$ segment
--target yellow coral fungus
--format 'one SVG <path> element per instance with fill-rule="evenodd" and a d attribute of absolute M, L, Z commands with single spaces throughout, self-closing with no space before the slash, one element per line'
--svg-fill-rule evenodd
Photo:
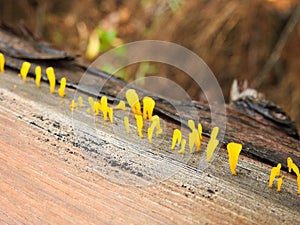
<path fill-rule="evenodd" d="M 26 82 L 27 76 L 28 73 L 31 66 L 32 65 L 28 62 L 23 62 L 20 70 L 20 74 L 22 77 L 24 82 Z"/>
<path fill-rule="evenodd" d="M 53 67 L 49 67 L 46 69 L 46 73 L 49 81 L 50 88 L 50 92 L 53 94 L 55 91 L 56 78 L 55 75 Z"/>
<path fill-rule="evenodd" d="M 236 167 L 238 162 L 238 158 L 240 153 L 242 149 L 242 145 L 238 143 L 230 142 L 227 146 L 228 154 L 228 158 L 232 175 L 236 175 Z"/>
<path fill-rule="evenodd" d="M 3 53 L 0 53 L 0 72 L 2 73 L 6 72 L 4 70 L 5 61 L 5 58 Z"/>
<path fill-rule="evenodd" d="M 293 162 L 290 156 L 289 158 L 288 156 L 287 160 L 288 172 L 291 173 L 292 166 Z"/>
<path fill-rule="evenodd" d="M 36 66 L 35 71 L 36 78 L 35 81 L 37 87 L 40 88 L 40 83 L 42 75 L 41 74 L 41 67 L 40 66 Z"/>
<path fill-rule="evenodd" d="M 295 163 L 292 163 L 291 168 L 295 173 L 298 177 L 299 175 L 299 169 Z"/>
<path fill-rule="evenodd" d="M 102 112 L 103 113 L 104 121 L 107 121 L 108 119 L 109 114 L 108 116 L 110 110 L 107 103 L 107 98 L 106 96 L 102 96 L 100 100 L 100 103 L 99 108 Z M 111 115 L 112 117 L 112 114 Z"/>
<path fill-rule="evenodd" d="M 284 176 L 282 176 L 278 178 L 277 183 L 277 191 L 280 192 L 281 190 L 281 188 L 283 181 Z"/>
<path fill-rule="evenodd" d="M 206 161 L 209 162 L 210 162 L 211 158 L 212 157 L 215 150 L 219 143 L 219 139 L 218 141 L 216 138 L 218 134 L 219 129 L 218 127 L 214 127 L 211 134 L 211 137 L 208 143 L 206 153 L 207 156 Z"/>
<path fill-rule="evenodd" d="M 146 96 L 143 99 L 143 119 L 147 119 L 147 115 L 150 121 L 152 120 L 152 116 L 155 105 L 155 101 L 150 97 Z"/>
<path fill-rule="evenodd" d="M 83 104 L 83 99 L 80 95 L 78 98 L 79 107 L 82 108 Z"/>
<path fill-rule="evenodd" d="M 94 115 L 97 116 L 99 115 L 99 107 L 100 103 L 96 101 L 94 101 L 93 104 L 94 104 L 93 107 Z"/>
<path fill-rule="evenodd" d="M 108 116 L 111 123 L 113 123 L 113 108 L 108 107 L 107 110 L 108 108 Z"/>
<path fill-rule="evenodd" d="M 128 90 L 127 90 L 126 94 L 126 98 L 128 103 L 132 109 L 133 113 L 136 115 L 142 115 L 141 110 L 140 101 L 139 103 L 139 98 L 135 90 L 134 89 L 130 89 Z"/>
<path fill-rule="evenodd" d="M 281 165 L 279 162 L 276 167 L 273 167 L 270 174 L 269 183 L 269 187 L 272 188 L 273 184 L 274 181 L 276 177 L 280 176 L 280 173 Z"/>
<path fill-rule="evenodd" d="M 193 120 L 188 120 L 188 125 L 189 127 L 192 131 L 195 130 L 195 124 Z"/>
<path fill-rule="evenodd" d="M 172 143 L 171 150 L 174 150 L 176 143 L 178 143 L 180 145 L 182 137 L 181 131 L 179 129 L 175 129 L 173 132 Z"/>
<path fill-rule="evenodd" d="M 118 109 L 126 111 L 126 106 L 124 101 L 122 99 L 114 108 L 114 109 Z"/>
<path fill-rule="evenodd" d="M 124 119 L 124 123 L 126 130 L 126 131 L 129 135 L 130 131 L 129 124 L 129 120 L 127 116 L 125 116 Z"/>
<path fill-rule="evenodd" d="M 298 192 L 298 195 L 300 195 L 300 176 L 297 176 Z"/>
<path fill-rule="evenodd" d="M 197 130 L 195 128 L 189 135 L 189 145 L 190 153 L 194 152 L 193 151 L 193 148 L 196 144 L 196 150 L 197 148 L 197 143 L 199 142 L 198 138 L 199 140 L 199 135 Z"/>
<path fill-rule="evenodd" d="M 64 76 L 62 79 L 61 77 L 60 84 L 60 88 L 58 90 L 58 94 L 61 96 L 59 97 L 64 97 L 65 95 L 66 82 L 66 78 Z"/>
<path fill-rule="evenodd" d="M 135 115 L 137 127 L 139 136 L 141 137 L 139 138 L 143 138 L 142 130 L 143 126 L 143 119 L 141 115 Z"/>
<path fill-rule="evenodd" d="M 155 115 L 152 117 L 152 124 L 155 124 L 156 132 L 156 137 L 158 137 L 158 135 L 162 134 L 163 131 L 162 130 L 160 124 L 160 120 L 159 116 Z"/>
<path fill-rule="evenodd" d="M 152 143 L 152 138 L 155 127 L 155 125 L 153 122 L 149 128 L 148 127 L 148 131 L 147 134 L 148 132 L 148 137 L 149 143 L 153 144 Z"/>
<path fill-rule="evenodd" d="M 91 113 L 91 109 L 89 108 L 87 108 L 87 113 L 90 114 Z"/>
<path fill-rule="evenodd" d="M 95 111 L 94 108 L 94 101 L 92 97 L 88 97 L 88 101 L 93 112 Z"/>
<path fill-rule="evenodd" d="M 76 109 L 78 108 L 78 104 L 76 103 L 74 99 L 71 101 L 70 109 L 72 112 Z"/>
<path fill-rule="evenodd" d="M 182 158 L 184 158 L 185 150 L 186 143 L 186 139 L 182 139 L 181 144 L 181 149 L 177 152 L 181 154 L 182 154 Z"/>

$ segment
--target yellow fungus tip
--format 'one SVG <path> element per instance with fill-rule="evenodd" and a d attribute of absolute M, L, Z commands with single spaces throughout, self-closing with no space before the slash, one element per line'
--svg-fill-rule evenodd
<path fill-rule="evenodd" d="M 188 125 L 189 127 L 192 131 L 195 130 L 195 122 L 192 120 L 188 120 Z"/>
<path fill-rule="evenodd" d="M 126 98 L 128 103 L 132 109 L 133 113 L 136 115 L 142 115 L 141 110 L 140 101 L 139 103 L 139 98 L 135 90 L 133 89 L 128 89 L 126 92 Z"/>
<path fill-rule="evenodd" d="M 40 88 L 40 83 L 42 75 L 41 72 L 41 67 L 40 66 L 36 66 L 35 71 L 36 78 L 35 81 L 37 87 Z"/>
<path fill-rule="evenodd" d="M 27 76 L 28 73 L 31 65 L 29 62 L 25 61 L 26 62 L 23 62 L 20 70 L 20 74 L 22 77 L 24 82 L 26 82 Z"/>
<path fill-rule="evenodd" d="M 3 53 L 0 53 L 0 72 L 3 73 L 5 72 L 4 68 L 5 64 L 5 58 Z"/>
<path fill-rule="evenodd" d="M 238 162 L 238 158 L 240 153 L 242 149 L 242 144 L 231 142 L 227 145 L 228 154 L 228 158 L 232 175 L 236 175 L 236 167 Z"/>
<path fill-rule="evenodd" d="M 143 99 L 143 119 L 147 119 L 147 116 L 150 121 L 152 120 L 152 116 L 155 105 L 155 101 L 150 97 L 149 96 L 145 96 Z"/>
<path fill-rule="evenodd" d="M 180 144 L 182 139 L 182 135 L 180 130 L 179 129 L 175 129 L 173 132 L 172 143 L 171 150 L 174 150 L 175 148 L 176 143 L 178 143 L 179 146 Z"/>
<path fill-rule="evenodd" d="M 78 98 L 79 107 L 82 108 L 83 104 L 83 99 L 80 95 Z"/>
<path fill-rule="evenodd" d="M 55 90 L 56 79 L 53 67 L 48 67 L 46 70 L 46 74 L 48 78 L 50 87 L 50 91 L 52 94 L 56 91 Z"/>
<path fill-rule="evenodd" d="M 211 137 L 208 143 L 206 152 L 207 158 L 206 157 L 206 162 L 210 162 L 211 159 L 215 150 L 219 143 L 219 139 L 218 141 L 216 138 L 218 134 L 219 129 L 218 127 L 214 127 L 211 134 Z"/>
<path fill-rule="evenodd" d="M 73 113 L 74 110 L 78 108 L 78 104 L 76 103 L 74 99 L 72 101 L 71 100 L 70 109 Z"/>
<path fill-rule="evenodd" d="M 61 77 L 60 84 L 60 88 L 58 90 L 58 94 L 61 96 L 59 97 L 64 97 L 65 95 L 66 82 L 66 78 L 64 76 L 62 79 Z"/>

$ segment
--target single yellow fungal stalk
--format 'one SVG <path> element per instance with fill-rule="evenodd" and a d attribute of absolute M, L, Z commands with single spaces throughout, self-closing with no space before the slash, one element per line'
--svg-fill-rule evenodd
<path fill-rule="evenodd" d="M 93 112 L 95 111 L 94 108 L 94 101 L 92 97 L 88 97 L 88 101 Z"/>
<path fill-rule="evenodd" d="M 182 158 L 184 158 L 185 150 L 186 143 L 186 139 L 182 139 L 181 144 L 181 149 L 177 152 L 180 154 L 182 154 Z"/>
<path fill-rule="evenodd" d="M 78 98 L 79 107 L 82 108 L 83 104 L 83 99 L 80 95 Z"/>
<path fill-rule="evenodd" d="M 300 176 L 297 176 L 298 192 L 298 195 L 300 195 Z"/>
<path fill-rule="evenodd" d="M 196 145 L 196 151 L 200 151 L 201 146 L 202 134 L 202 124 L 198 123 L 198 133 L 199 137 L 198 141 Z"/>
<path fill-rule="evenodd" d="M 60 84 L 60 88 L 58 90 L 58 94 L 61 96 L 59 97 L 64 97 L 65 95 L 66 82 L 66 78 L 64 76 L 62 79 L 61 77 Z"/>
<path fill-rule="evenodd" d="M 122 99 L 114 108 L 114 109 L 118 109 L 126 111 L 126 106 L 124 101 Z"/>
<path fill-rule="evenodd" d="M 269 183 L 269 187 L 272 188 L 274 180 L 276 179 L 274 178 L 280 176 L 280 173 L 281 165 L 279 162 L 276 167 L 273 167 L 270 174 Z"/>
<path fill-rule="evenodd" d="M 37 87 L 40 88 L 40 83 L 42 75 L 41 74 L 41 67 L 40 66 L 36 66 L 35 71 L 36 78 L 35 81 Z"/>
<path fill-rule="evenodd" d="M 129 124 L 129 120 L 127 116 L 125 116 L 124 119 L 124 123 L 126 130 L 126 131 L 129 135 L 130 131 Z"/>
<path fill-rule="evenodd" d="M 193 151 L 194 145 L 195 147 L 195 144 L 197 149 L 197 144 L 199 140 L 197 139 L 199 139 L 199 135 L 197 130 L 195 128 L 189 135 L 189 143 L 190 153 L 194 152 Z"/>
<path fill-rule="evenodd" d="M 110 120 L 111 123 L 113 123 L 113 108 L 108 107 L 108 116 Z"/>
<path fill-rule="evenodd" d="M 240 153 L 242 149 L 242 145 L 238 143 L 230 142 L 227 146 L 228 154 L 228 158 L 232 175 L 236 175 L 236 167 L 238 162 L 238 158 Z"/>
<path fill-rule="evenodd" d="M 287 160 L 288 172 L 291 173 L 291 172 L 293 161 L 290 156 L 289 158 L 288 156 Z"/>
<path fill-rule="evenodd" d="M 126 91 L 126 98 L 128 103 L 132 109 L 133 113 L 136 115 L 142 115 L 141 110 L 140 101 L 139 103 L 139 98 L 135 90 L 134 89 L 130 89 Z"/>
<path fill-rule="evenodd" d="M 153 122 L 149 128 L 148 127 L 148 131 L 147 134 L 148 132 L 148 137 L 149 143 L 153 144 L 152 143 L 152 138 L 155 127 L 155 125 Z"/>
<path fill-rule="evenodd" d="M 299 175 L 299 169 L 295 163 L 292 163 L 291 168 L 295 173 L 298 177 Z"/>
<path fill-rule="evenodd" d="M 5 61 L 5 58 L 3 53 L 0 53 L 0 72 L 2 73 L 6 72 L 4 70 Z"/>
<path fill-rule="evenodd" d="M 207 158 L 206 157 L 206 162 L 210 162 L 211 159 L 215 150 L 219 143 L 219 139 L 218 141 L 216 138 L 218 134 L 219 129 L 218 127 L 214 127 L 211 134 L 211 137 L 208 143 L 206 152 Z"/>
<path fill-rule="evenodd" d="M 195 124 L 193 120 L 188 120 L 188 125 L 189 127 L 192 131 L 195 130 Z"/>
<path fill-rule="evenodd" d="M 20 74 L 22 77 L 24 82 L 26 82 L 27 75 L 29 71 L 31 64 L 28 62 L 23 62 L 20 70 Z"/>
<path fill-rule="evenodd" d="M 87 108 L 87 113 L 90 114 L 91 113 L 91 109 L 89 108 Z"/>
<path fill-rule="evenodd" d="M 176 143 L 178 143 L 180 145 L 182 137 L 181 131 L 179 129 L 175 129 L 173 132 L 172 143 L 171 150 L 174 150 Z"/>
<path fill-rule="evenodd" d="M 76 103 L 75 102 L 74 98 L 71 102 L 70 109 L 72 112 L 77 108 L 78 108 L 78 104 Z"/>
<path fill-rule="evenodd" d="M 278 178 L 277 183 L 277 191 L 280 192 L 281 190 L 281 188 L 284 176 L 282 176 Z"/>
<path fill-rule="evenodd" d="M 139 138 L 143 138 L 142 130 L 143 126 L 143 119 L 141 115 L 135 115 L 137 127 L 139 136 L 141 137 Z"/>
<path fill-rule="evenodd" d="M 96 102 L 95 100 L 93 108 L 94 110 L 94 115 L 97 116 L 99 115 L 99 104 L 100 106 L 99 102 Z"/>
<path fill-rule="evenodd" d="M 150 121 L 152 120 L 152 116 L 155 105 L 155 101 L 150 97 L 146 96 L 143 99 L 143 119 L 147 119 L 147 115 Z"/>
<path fill-rule="evenodd" d="M 107 102 L 107 98 L 106 96 L 102 96 L 100 100 L 100 103 L 99 108 L 102 112 L 103 113 L 104 121 L 107 121 L 108 119 L 109 110 Z"/>
<path fill-rule="evenodd" d="M 55 75 L 53 67 L 49 67 L 46 69 L 46 73 L 49 81 L 50 88 L 50 92 L 53 94 L 55 91 L 56 78 Z"/>
<path fill-rule="evenodd" d="M 152 123 L 156 124 L 155 125 L 156 131 L 156 137 L 158 137 L 158 135 L 162 134 L 163 131 L 162 130 L 160 124 L 160 120 L 159 116 L 155 115 L 152 117 Z"/>

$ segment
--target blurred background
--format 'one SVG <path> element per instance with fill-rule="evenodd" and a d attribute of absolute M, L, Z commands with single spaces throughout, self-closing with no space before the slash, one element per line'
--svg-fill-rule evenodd
<path fill-rule="evenodd" d="M 300 66 L 300 1 L 294 0 L 172 0 L 133 0 L 129 1 L 119 0 L 74 0 L 70 1 L 58 0 L 18 0 L 10 1 L 0 0 L 0 20 L 7 24 L 16 27 L 21 21 L 37 35 L 57 47 L 80 55 L 79 61 L 88 63 L 109 49 L 124 43 L 138 40 L 151 39 L 156 39 L 175 42 L 191 50 L 200 56 L 208 65 L 217 77 L 227 102 L 229 101 L 229 94 L 231 85 L 234 79 L 247 80 L 250 87 L 258 90 L 264 94 L 266 98 L 281 106 L 297 123 L 300 128 L 300 80 L 299 76 Z M 143 63 L 131 69 L 122 71 L 118 75 L 127 81 L 153 74 L 157 74 L 170 78 L 180 84 L 195 100 L 203 98 L 198 86 L 187 76 L 183 76 L 181 71 L 167 69 L 162 65 L 152 65 L 148 63 Z"/>

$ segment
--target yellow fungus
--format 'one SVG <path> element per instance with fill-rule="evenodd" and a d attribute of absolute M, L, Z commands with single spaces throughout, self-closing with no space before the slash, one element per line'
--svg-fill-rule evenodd
<path fill-rule="evenodd" d="M 189 127 L 192 131 L 195 130 L 195 124 L 193 120 L 188 120 L 188 125 Z"/>
<path fill-rule="evenodd" d="M 139 136 L 141 137 L 139 138 L 143 138 L 142 132 L 143 124 L 143 119 L 141 115 L 135 115 L 137 127 Z"/>
<path fill-rule="evenodd" d="M 53 67 L 49 67 L 46 69 L 46 73 L 49 81 L 50 88 L 50 92 L 53 94 L 55 91 L 56 78 L 55 75 Z"/>
<path fill-rule="evenodd" d="M 93 112 L 95 111 L 94 108 L 94 101 L 92 97 L 88 97 L 88 101 Z"/>
<path fill-rule="evenodd" d="M 66 96 L 65 95 L 66 82 L 66 78 L 64 76 L 62 79 L 61 77 L 60 84 L 60 88 L 58 90 L 58 94 L 62 97 Z"/>
<path fill-rule="evenodd" d="M 126 111 L 126 106 L 124 101 L 122 99 L 114 108 L 114 109 L 118 109 Z"/>
<path fill-rule="evenodd" d="M 181 149 L 177 152 L 181 154 L 182 154 L 182 158 L 184 158 L 185 151 L 186 141 L 185 139 L 182 139 L 181 144 Z"/>
<path fill-rule="evenodd" d="M 26 82 L 27 75 L 31 65 L 30 63 L 25 61 L 26 62 L 23 62 L 20 70 L 20 74 L 22 77 L 24 82 Z"/>
<path fill-rule="evenodd" d="M 143 99 L 143 119 L 147 119 L 147 115 L 150 121 L 152 120 L 152 116 L 155 105 L 155 101 L 150 97 L 146 96 Z"/>
<path fill-rule="evenodd" d="M 129 124 L 129 120 L 127 116 L 124 117 L 124 122 L 127 134 L 128 133 L 129 135 L 130 131 Z"/>
<path fill-rule="evenodd" d="M 148 132 L 148 137 L 149 143 L 153 144 L 152 143 L 152 138 L 155 127 L 155 125 L 153 122 L 149 128 L 148 127 L 148 131 L 147 134 Z"/>
<path fill-rule="evenodd" d="M 198 131 L 194 129 L 189 135 L 189 145 L 190 153 L 194 152 L 193 151 L 193 147 L 196 145 L 198 145 L 197 144 L 199 137 Z M 195 147 L 197 148 L 197 146 Z"/>
<path fill-rule="evenodd" d="M 298 177 L 299 175 L 299 169 L 295 163 L 292 163 L 291 168 L 295 173 Z"/>
<path fill-rule="evenodd" d="M 196 151 L 200 151 L 202 136 L 202 124 L 198 123 L 198 132 L 199 138 L 197 143 L 196 144 Z"/>
<path fill-rule="evenodd" d="M 91 113 L 91 109 L 89 108 L 87 108 L 87 113 L 90 114 Z"/>
<path fill-rule="evenodd" d="M 17 85 L 13 85 L 13 88 L 16 89 L 17 87 Z"/>
<path fill-rule="evenodd" d="M 76 109 L 78 108 L 78 104 L 76 103 L 75 102 L 74 98 L 71 102 L 70 109 L 72 112 Z"/>
<path fill-rule="evenodd" d="M 101 106 L 101 107 L 106 108 L 108 107 L 107 102 L 107 97 L 106 96 L 102 96 L 100 100 Z"/>
<path fill-rule="evenodd" d="M 176 143 L 178 143 L 180 145 L 182 137 L 181 131 L 179 129 L 175 129 L 173 132 L 172 143 L 171 150 L 174 150 Z"/>
<path fill-rule="evenodd" d="M 219 129 L 218 127 L 214 127 L 211 134 L 211 137 L 208 143 L 206 153 L 207 157 L 206 160 L 208 163 L 211 159 L 211 157 L 212 157 L 215 150 L 219 143 L 219 139 L 218 141 L 216 138 L 218 134 Z"/>
<path fill-rule="evenodd" d="M 40 66 L 36 66 L 35 71 L 36 78 L 35 81 L 37 87 L 40 88 L 40 83 L 42 75 L 41 74 L 41 67 Z"/>
<path fill-rule="evenodd" d="M 96 101 L 95 100 L 93 104 L 95 105 L 93 107 L 94 111 L 94 115 L 97 116 L 99 115 L 99 107 L 100 103 Z"/>
<path fill-rule="evenodd" d="M 127 90 L 126 94 L 126 98 L 128 103 L 132 109 L 133 113 L 136 115 L 142 115 L 141 110 L 140 101 L 139 103 L 139 98 L 135 90 L 134 89 L 130 89 L 128 90 Z"/>
<path fill-rule="evenodd" d="M 238 158 L 240 153 L 242 149 L 242 145 L 238 143 L 230 142 L 227 146 L 228 154 L 228 158 L 232 175 L 236 175 L 236 167 L 238 162 Z"/>
<path fill-rule="evenodd" d="M 277 183 L 277 191 L 280 192 L 281 190 L 281 188 L 284 176 L 282 176 L 278 178 Z"/>
<path fill-rule="evenodd" d="M 272 188 L 274 180 L 276 179 L 274 178 L 280 176 L 280 173 L 281 165 L 279 162 L 277 166 L 272 168 L 270 175 L 269 182 L 269 187 Z"/>
<path fill-rule="evenodd" d="M 291 173 L 292 166 L 293 162 L 291 158 L 289 156 L 287 159 L 288 172 Z"/>
<path fill-rule="evenodd" d="M 80 95 L 78 98 L 79 107 L 82 108 L 83 104 L 83 99 Z"/>
<path fill-rule="evenodd" d="M 297 176 L 298 192 L 298 195 L 300 195 L 300 176 Z"/>
<path fill-rule="evenodd" d="M 160 120 L 159 116 L 155 115 L 152 117 L 152 124 L 155 124 L 156 132 L 156 137 L 158 137 L 158 135 L 162 134 L 163 131 L 162 130 L 160 124 Z"/>
<path fill-rule="evenodd" d="M 108 116 L 110 120 L 111 123 L 113 123 L 113 108 L 108 107 Z"/>
<path fill-rule="evenodd" d="M 3 53 L 0 53 L 0 72 L 2 73 L 6 72 L 4 70 L 5 61 L 5 58 Z"/>

